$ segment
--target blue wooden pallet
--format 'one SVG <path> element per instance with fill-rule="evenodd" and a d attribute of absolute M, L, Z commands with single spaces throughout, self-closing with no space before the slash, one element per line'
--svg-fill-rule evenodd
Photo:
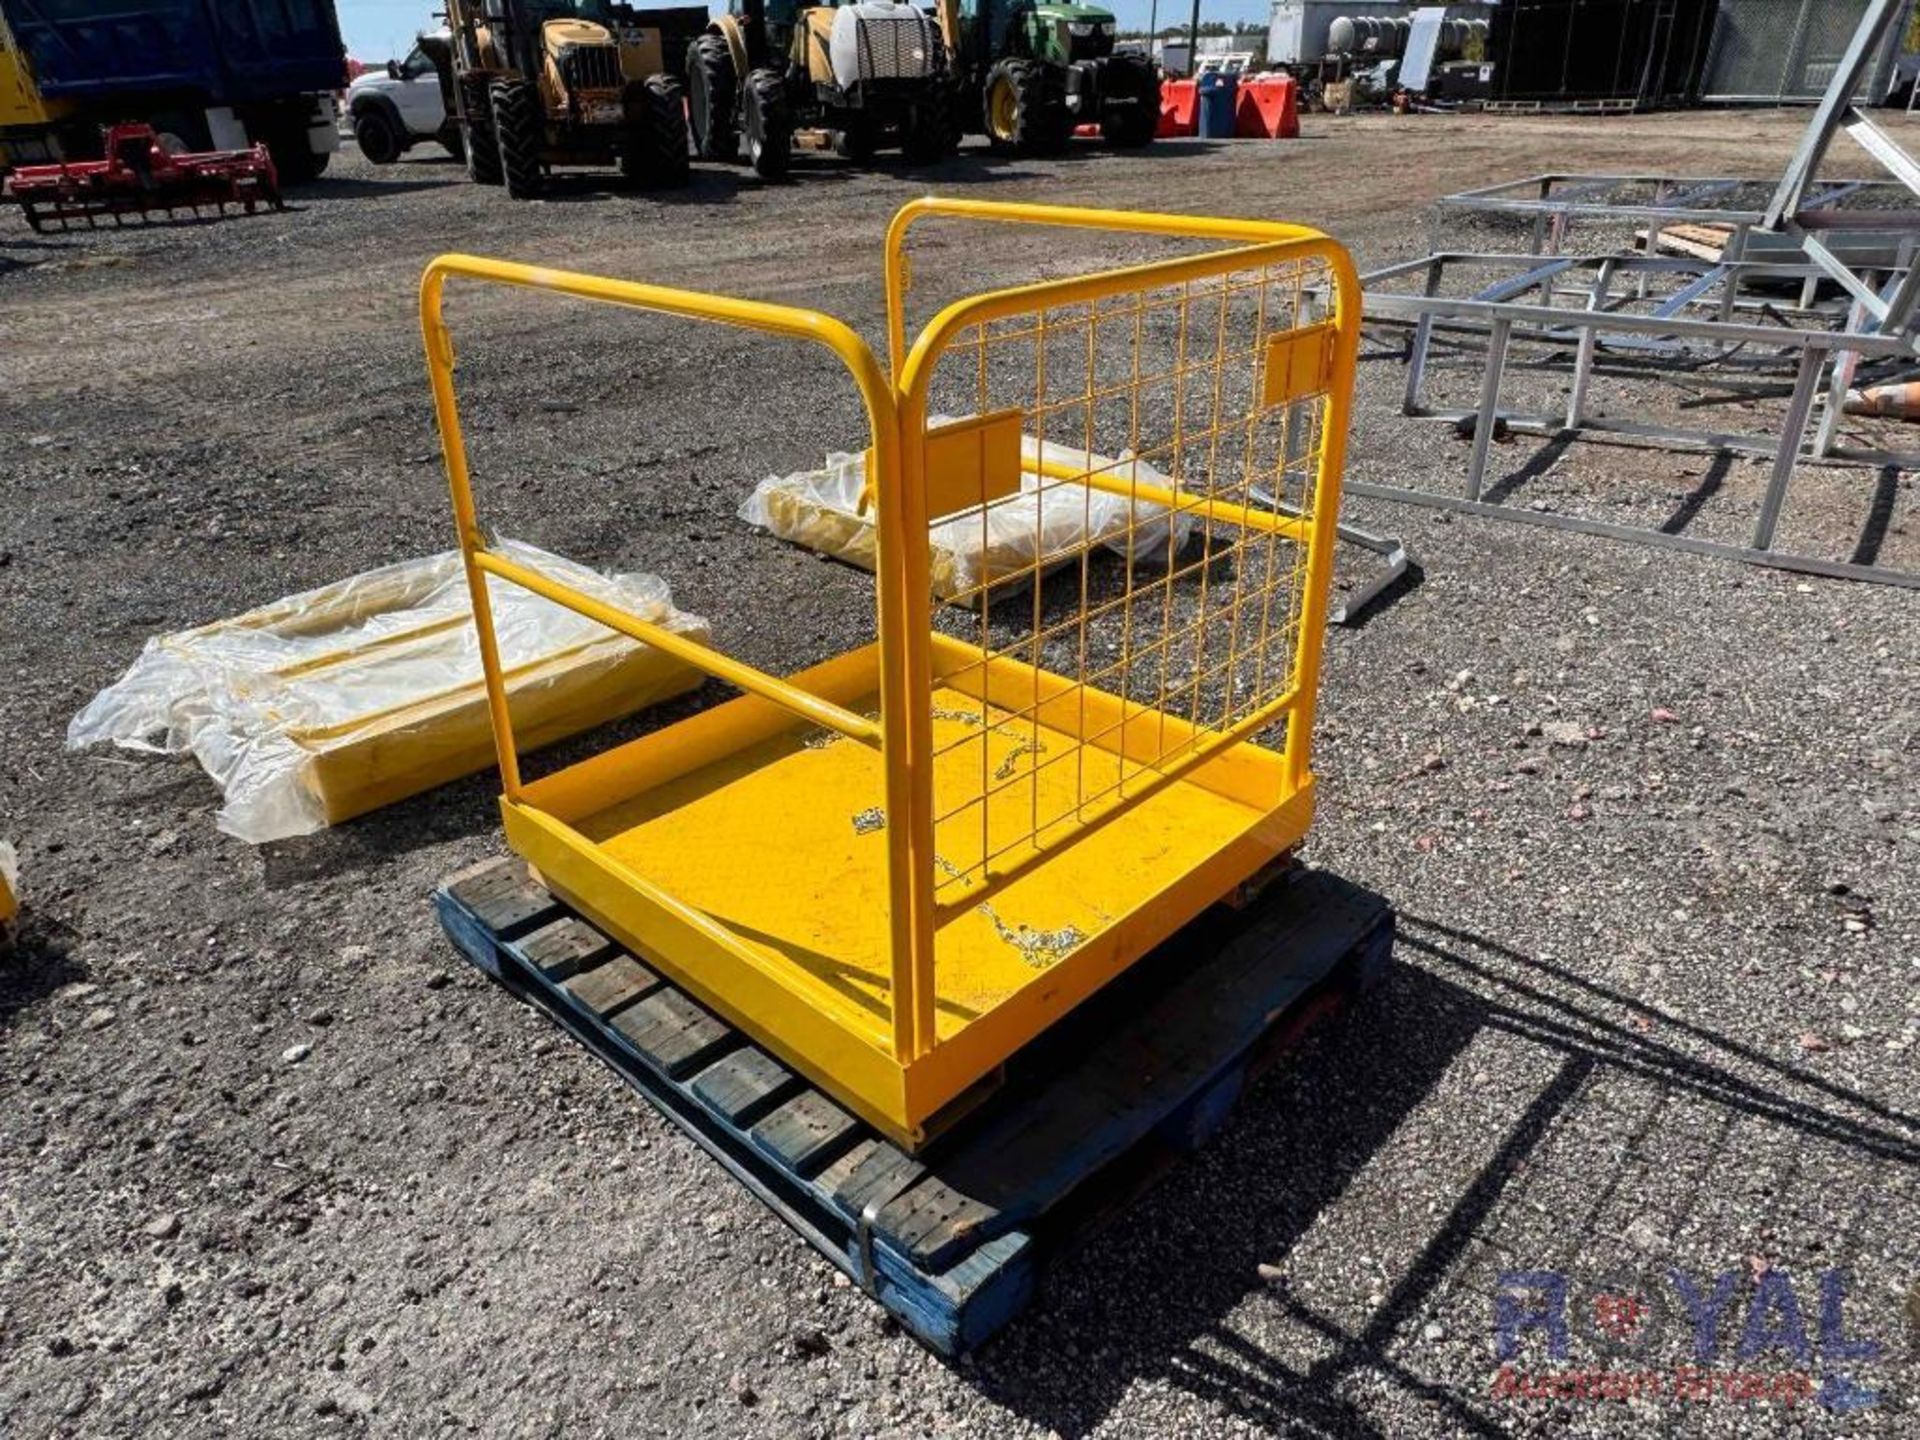
<path fill-rule="evenodd" d="M 1220 1129 L 1249 1078 L 1290 1046 L 1313 1020 L 1378 979 L 1391 957 L 1394 918 L 1384 899 L 1325 872 L 1293 869 L 1241 908 L 1214 907 L 1011 1061 L 999 1090 L 914 1156 L 905 1153 L 553 898 L 517 860 L 491 860 L 446 881 L 434 898 L 444 928 L 466 958 L 568 1029 L 932 1349 L 953 1356 L 979 1345 L 1029 1303 L 1044 1263 L 1093 1229 L 1176 1159 Z"/>

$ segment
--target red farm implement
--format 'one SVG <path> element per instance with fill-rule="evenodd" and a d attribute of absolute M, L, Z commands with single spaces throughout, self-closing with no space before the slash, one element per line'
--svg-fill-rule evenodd
<path fill-rule="evenodd" d="M 33 230 L 97 228 L 103 216 L 120 226 L 134 219 L 146 224 L 162 213 L 171 221 L 186 212 L 199 219 L 204 208 L 223 215 L 230 204 L 251 215 L 259 207 L 283 208 L 276 171 L 264 144 L 249 150 L 174 154 L 163 148 L 150 125 L 121 123 L 106 130 L 105 159 L 17 167 L 8 179 L 7 196 L 20 205 Z"/>

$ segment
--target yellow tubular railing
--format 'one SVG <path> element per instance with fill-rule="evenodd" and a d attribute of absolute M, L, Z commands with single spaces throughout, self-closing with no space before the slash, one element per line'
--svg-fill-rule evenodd
<path fill-rule="evenodd" d="M 885 237 L 885 270 L 890 370 L 898 386 L 907 354 L 904 307 L 909 275 L 904 246 L 909 231 L 917 220 L 932 216 L 1170 237 L 1259 243 L 1325 240 L 1324 234 L 1310 227 L 1278 222 L 957 199 L 928 196 L 909 202 L 894 215 Z M 1345 263 L 1351 279 L 1351 261 Z"/>
<path fill-rule="evenodd" d="M 479 567 L 616 631 L 681 660 L 744 691 L 779 703 L 821 726 L 875 747 L 881 744 L 881 726 L 863 716 L 735 660 L 709 646 L 600 601 L 486 548 L 474 554 Z"/>
<path fill-rule="evenodd" d="M 904 687 L 908 651 L 925 649 L 926 637 L 903 634 L 904 607 L 889 599 L 924 587 L 927 536 L 923 515 L 915 550 L 912 529 L 889 501 L 899 493 L 899 435 L 892 387 L 866 344 L 846 325 L 819 312 L 452 253 L 434 259 L 423 274 L 420 290 L 421 325 L 444 460 L 473 609 L 505 800 L 522 805 L 523 790 L 504 677 L 485 576 L 495 574 L 838 733 L 880 748 L 885 758 L 888 814 L 926 813 L 928 805 L 913 803 L 914 786 L 928 781 L 906 767 L 915 695 Z M 788 682 L 604 603 L 491 551 L 477 519 L 454 387 L 454 350 L 442 311 L 446 281 L 455 276 L 741 328 L 824 346 L 843 363 L 861 394 L 869 417 L 871 460 L 881 501 L 877 531 L 878 615 L 883 687 L 880 725 Z M 892 917 L 892 1041 L 896 1057 L 911 1058 L 931 1047 L 930 973 L 932 929 L 910 906 L 896 906 Z M 909 844 L 909 826 L 888 826 L 889 881 L 893 894 L 915 894 L 914 866 L 926 862 Z"/>

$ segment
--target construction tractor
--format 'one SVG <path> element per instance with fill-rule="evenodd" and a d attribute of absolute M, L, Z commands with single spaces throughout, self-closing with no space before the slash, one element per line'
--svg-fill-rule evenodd
<path fill-rule="evenodd" d="M 1095 6 L 1037 0 L 939 0 L 940 26 L 952 61 L 957 111 L 969 133 L 984 133 L 994 149 L 1015 154 L 1049 154 L 1064 149 L 1078 125 L 1097 124 L 1105 142 L 1121 148 L 1145 147 L 1156 136 L 1160 106 L 1160 72 L 1148 54 L 1115 49 L 1117 23 L 1112 12 Z"/>
<path fill-rule="evenodd" d="M 848 4 L 802 7 L 797 0 L 729 0 L 730 6 L 689 49 L 687 79 L 690 117 L 698 154 L 709 159 L 736 163 L 742 152 L 760 176 L 785 175 L 795 146 L 833 147 L 844 157 L 864 163 L 883 147 L 898 146 L 911 164 L 931 163 L 951 154 L 959 140 L 945 45 L 932 18 L 914 5 L 893 0 L 852 0 Z"/>
<path fill-rule="evenodd" d="M 479 184 L 502 185 L 514 199 L 540 196 L 554 165 L 618 166 L 628 179 L 652 186 L 682 186 L 689 177 L 689 145 L 681 83 L 668 69 L 662 27 L 641 22 L 658 16 L 604 0 L 447 0 L 447 18 L 452 37 L 453 93 L 469 176 Z"/>

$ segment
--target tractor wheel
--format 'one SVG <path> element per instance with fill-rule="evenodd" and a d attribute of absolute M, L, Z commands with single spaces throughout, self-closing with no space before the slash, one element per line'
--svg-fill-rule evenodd
<path fill-rule="evenodd" d="M 847 124 L 837 135 L 835 148 L 838 155 L 856 164 L 865 165 L 872 161 L 878 149 L 878 139 L 874 127 L 864 115 L 857 112 L 849 115 Z"/>
<path fill-rule="evenodd" d="M 377 165 L 386 165 L 398 161 L 405 149 L 404 138 L 391 115 L 377 105 L 364 109 L 354 120 L 353 127 L 355 139 L 362 154 L 370 162 Z"/>
<path fill-rule="evenodd" d="M 960 138 L 956 107 L 956 94 L 943 44 L 936 34 L 929 69 L 931 73 L 923 98 L 911 107 L 904 131 L 902 149 L 909 164 L 938 163 L 957 150 Z"/>
<path fill-rule="evenodd" d="M 505 187 L 509 196 L 515 199 L 536 199 L 542 193 L 545 178 L 541 163 L 545 128 L 538 97 L 533 86 L 522 80 L 494 82 L 490 91 L 490 101 L 500 167 Z"/>
<path fill-rule="evenodd" d="M 689 118 L 697 152 L 701 159 L 733 164 L 739 160 L 739 140 L 737 124 L 737 80 L 730 49 L 724 37 L 716 34 L 699 35 L 687 53 L 687 90 Z"/>
<path fill-rule="evenodd" d="M 1138 148 L 1148 145 L 1156 136 L 1159 120 L 1160 88 L 1152 65 L 1131 58 L 1116 55 L 1102 66 L 1099 90 L 1101 97 L 1100 127 L 1103 139 L 1115 148 Z"/>
<path fill-rule="evenodd" d="M 626 125 L 621 154 L 621 169 L 626 177 L 651 187 L 676 187 L 686 185 L 690 175 L 688 130 L 684 93 L 678 79 L 658 73 L 643 82 L 629 86 L 625 97 Z"/>
<path fill-rule="evenodd" d="M 784 178 L 790 167 L 793 129 L 782 74 L 770 68 L 759 68 L 748 73 L 742 96 L 742 119 L 749 161 L 757 174 L 766 179 Z"/>
<path fill-rule="evenodd" d="M 502 183 L 499 151 L 492 124 L 491 104 L 488 81 L 484 74 L 470 74 L 461 77 L 462 110 L 466 118 L 465 137 L 465 167 L 470 180 L 481 185 L 496 186 Z"/>
<path fill-rule="evenodd" d="M 1071 134 L 1071 117 L 1065 106 L 1064 88 L 1057 68 L 1017 58 L 998 61 L 989 72 L 984 89 L 985 129 L 993 149 L 1016 154 L 1051 154 L 1064 148 Z"/>

